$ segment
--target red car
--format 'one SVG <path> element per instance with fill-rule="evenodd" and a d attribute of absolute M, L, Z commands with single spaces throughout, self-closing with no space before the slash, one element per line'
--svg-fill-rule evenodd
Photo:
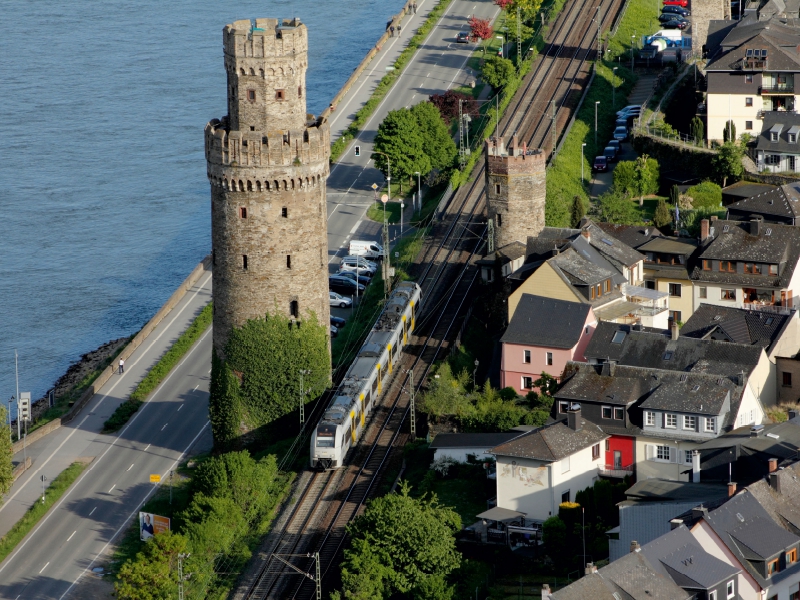
<path fill-rule="evenodd" d="M 688 0 L 663 0 L 663 5 L 666 6 L 679 6 L 685 8 L 689 7 L 688 6 Z"/>

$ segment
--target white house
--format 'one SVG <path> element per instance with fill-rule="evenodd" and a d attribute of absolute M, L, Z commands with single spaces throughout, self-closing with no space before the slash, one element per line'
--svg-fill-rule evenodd
<path fill-rule="evenodd" d="M 460 463 L 468 462 L 471 456 L 473 460 L 494 459 L 491 449 L 523 434 L 522 430 L 498 433 L 438 433 L 430 444 L 430 448 L 435 450 L 434 460 L 447 456 Z"/>

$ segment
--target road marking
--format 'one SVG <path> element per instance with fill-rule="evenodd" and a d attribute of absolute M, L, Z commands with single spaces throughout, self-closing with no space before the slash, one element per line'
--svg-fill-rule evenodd
<path fill-rule="evenodd" d="M 70 541 L 77 531 L 76 529 L 70 536 L 67 541 L 68 542 Z"/>
<path fill-rule="evenodd" d="M 132 463 L 128 469 L 125 471 L 127 472 L 131 470 L 134 465 L 134 463 Z"/>
<path fill-rule="evenodd" d="M 356 222 L 350 232 L 351 235 L 355 234 L 356 231 L 361 224 L 363 220 L 360 220 Z"/>
<path fill-rule="evenodd" d="M 151 444 L 148 444 L 146 448 L 142 451 L 147 451 L 149 448 Z"/>
<path fill-rule="evenodd" d="M 168 423 L 164 423 L 166 424 L 161 428 L 161 432 L 162 431 L 167 427 Z"/>
<path fill-rule="evenodd" d="M 430 71 L 426 76 L 427 79 L 430 75 Z"/>
<path fill-rule="evenodd" d="M 49 564 L 49 560 L 39 572 L 40 575 Z"/>
<path fill-rule="evenodd" d="M 182 403 L 177 410 L 176 412 L 178 412 L 182 409 L 184 405 Z"/>
<path fill-rule="evenodd" d="M 89 516 L 90 516 L 94 513 L 97 508 L 98 507 L 94 507 L 90 513 L 89 512 Z"/>
<path fill-rule="evenodd" d="M 64 593 L 58 599 L 63 600 L 82 577 L 95 563 L 100 556 L 103 555 L 107 548 L 120 533 L 124 529 L 128 527 L 132 518 L 138 513 L 139 509 L 155 491 L 160 483 L 151 487 L 145 496 L 122 523 L 121 525 L 96 555 Z M 177 459 L 170 467 L 167 472 L 175 469 L 188 451 L 194 444 L 209 424 L 211 421 L 206 421 L 204 425 Z M 54 511 L 51 511 L 36 530 L 28 536 L 28 541 L 35 534 Z M 27 543 L 27 541 L 14 553 L 15 557 Z M 165 479 L 167 473 L 161 480 Z M 11 561 L 6 561 L 6 564 Z M 5 564 L 0 570 L 5 567 Z"/>
<path fill-rule="evenodd" d="M 114 484 L 108 492 L 110 494 L 113 490 L 114 489 L 116 484 Z"/>
<path fill-rule="evenodd" d="M 192 390 L 195 391 L 198 389 L 199 385 L 200 384 L 196 385 L 194 389 Z"/>
<path fill-rule="evenodd" d="M 81 430 L 81 427 L 89 415 L 86 415 L 80 422 L 51 454 L 30 476 L 27 480 L 23 482 L 13 495 L 6 499 L 4 503 L 0 506 L 0 513 L 21 492 L 30 481 L 36 479 L 36 475 L 40 472 L 61 449 L 64 445 L 76 432 Z M 191 297 L 159 335 L 153 341 L 149 347 L 132 363 L 128 366 L 134 367 L 174 322 L 211 279 L 211 274 L 203 281 Z M 113 391 L 121 380 L 118 378 L 112 387 L 103 396 L 97 404 L 90 409 L 93 413 L 99 406 Z M 94 469 L 99 460 L 95 460 L 92 465 L 84 474 L 81 479 Z M 128 428 L 141 412 L 141 409 L 133 417 L 123 431 Z M 103 457 L 119 438 L 119 434 L 109 446 L 103 454 Z M 171 377 L 171 373 L 159 387 L 159 388 Z"/>
<path fill-rule="evenodd" d="M 209 375 L 211 372 L 211 370 L 209 370 L 208 373 Z"/>

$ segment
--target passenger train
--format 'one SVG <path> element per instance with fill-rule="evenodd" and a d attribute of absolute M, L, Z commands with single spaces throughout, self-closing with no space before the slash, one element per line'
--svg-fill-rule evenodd
<path fill-rule="evenodd" d="M 347 451 L 356 444 L 365 427 L 366 420 L 382 393 L 384 384 L 400 357 L 414 328 L 422 297 L 420 286 L 413 282 L 402 282 L 394 289 L 383 310 L 338 388 L 311 437 L 310 462 L 312 468 L 327 470 L 339 468 L 343 465 Z"/>

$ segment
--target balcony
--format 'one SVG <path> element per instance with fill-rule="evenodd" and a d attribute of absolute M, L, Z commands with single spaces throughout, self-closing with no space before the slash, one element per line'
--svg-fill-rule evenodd
<path fill-rule="evenodd" d="M 760 94 L 763 95 L 794 95 L 794 87 L 793 82 L 788 82 L 786 83 L 774 83 L 767 85 L 760 86 Z"/>
<path fill-rule="evenodd" d="M 625 466 L 618 464 L 598 464 L 598 474 L 602 476 L 608 477 L 623 478 L 627 476 L 632 476 L 634 472 L 634 465 L 632 464 Z"/>

